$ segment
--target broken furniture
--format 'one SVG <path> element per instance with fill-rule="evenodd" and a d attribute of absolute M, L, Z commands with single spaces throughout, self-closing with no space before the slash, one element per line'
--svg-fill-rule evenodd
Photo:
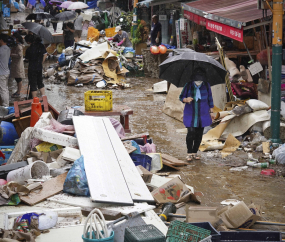
<path fill-rule="evenodd" d="M 131 131 L 129 125 L 129 115 L 131 115 L 133 114 L 133 110 L 129 107 L 125 105 L 113 105 L 113 109 L 110 111 L 85 111 L 85 110 L 84 106 L 81 107 L 77 109 L 77 110 L 81 111 L 84 115 L 91 116 L 99 117 L 108 116 L 120 116 L 120 121 L 126 133 L 131 133 Z"/>

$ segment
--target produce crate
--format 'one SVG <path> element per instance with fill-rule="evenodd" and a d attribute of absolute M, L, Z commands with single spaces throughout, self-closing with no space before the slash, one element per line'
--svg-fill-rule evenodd
<path fill-rule="evenodd" d="M 211 232 L 212 231 L 208 230 L 189 224 L 177 220 L 173 221 L 172 221 L 168 229 L 167 236 L 167 242 L 198 242 L 210 236 Z"/>
<path fill-rule="evenodd" d="M 211 241 L 214 242 L 220 242 L 221 236 L 220 232 L 217 231 L 211 224 L 212 223 L 206 222 L 198 222 L 196 223 L 188 223 L 190 224 L 201 228 L 206 229 L 211 231 Z"/>
<path fill-rule="evenodd" d="M 166 240 L 164 234 L 153 225 L 143 225 L 141 226 L 131 227 L 127 227 L 125 230 L 124 242 L 165 242 Z"/>
<path fill-rule="evenodd" d="M 142 154 L 130 154 L 130 156 L 132 159 L 136 167 L 137 166 L 141 165 L 142 166 L 149 171 L 151 170 L 151 164 L 152 158 L 150 156 Z"/>
<path fill-rule="evenodd" d="M 84 93 L 85 105 L 85 111 L 111 111 L 113 106 L 112 97 L 112 91 L 96 91 L 90 90 Z"/>
<path fill-rule="evenodd" d="M 282 236 L 280 232 L 262 231 L 239 231 L 235 232 L 220 232 L 221 234 L 221 242 L 269 242 L 281 242 L 282 240 Z"/>
<path fill-rule="evenodd" d="M 0 148 L 2 152 L 5 156 L 5 161 L 1 156 L 0 159 L 0 165 L 1 165 L 7 162 L 12 153 L 15 147 L 16 146 L 0 146 Z M 6 149 L 11 149 L 12 151 L 3 151 Z"/>
<path fill-rule="evenodd" d="M 116 35 L 115 28 L 114 26 L 113 28 L 111 28 L 105 29 L 105 33 L 106 37 L 112 37 Z"/>

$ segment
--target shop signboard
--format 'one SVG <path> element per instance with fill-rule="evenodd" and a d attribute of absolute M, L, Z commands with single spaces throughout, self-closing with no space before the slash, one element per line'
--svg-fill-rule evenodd
<path fill-rule="evenodd" d="M 191 21 L 192 21 L 202 26 L 206 26 L 206 18 L 203 17 L 198 15 L 186 10 L 184 10 L 184 17 Z"/>
<path fill-rule="evenodd" d="M 243 28 L 240 29 L 229 26 L 218 22 L 207 19 L 206 23 L 206 27 L 207 29 L 220 34 L 236 40 L 242 42 L 243 42 Z"/>

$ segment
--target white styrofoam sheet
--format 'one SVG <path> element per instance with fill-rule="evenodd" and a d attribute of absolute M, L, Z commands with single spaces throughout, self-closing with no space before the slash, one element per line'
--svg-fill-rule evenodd
<path fill-rule="evenodd" d="M 82 116 L 74 116 L 73 121 L 80 149 L 80 151 L 84 158 L 85 169 L 92 201 L 97 202 L 129 205 L 133 205 L 133 201 L 119 164 L 108 134 L 102 118 L 93 118 Z"/>
<path fill-rule="evenodd" d="M 133 162 L 123 144 L 114 128 L 111 123 L 110 119 L 104 117 L 103 120 L 111 140 L 112 145 L 123 174 L 130 192 L 132 199 L 136 202 L 154 202 L 153 196 L 151 194 Z"/>

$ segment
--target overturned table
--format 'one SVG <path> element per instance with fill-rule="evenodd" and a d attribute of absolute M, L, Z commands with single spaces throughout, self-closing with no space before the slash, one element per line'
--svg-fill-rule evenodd
<path fill-rule="evenodd" d="M 129 107 L 125 105 L 113 105 L 113 109 L 110 111 L 85 111 L 85 107 L 83 106 L 77 109 L 77 110 L 81 111 L 84 115 L 95 116 L 101 117 L 104 116 L 120 116 L 120 122 L 124 128 L 125 132 L 127 133 L 131 133 L 131 131 L 129 125 L 129 115 L 131 115 L 133 114 L 133 110 Z"/>

